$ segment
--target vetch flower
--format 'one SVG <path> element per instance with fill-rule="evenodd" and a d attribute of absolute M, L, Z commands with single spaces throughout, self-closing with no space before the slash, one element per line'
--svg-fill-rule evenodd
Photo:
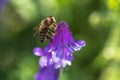
<path fill-rule="evenodd" d="M 34 48 L 34 55 L 38 56 L 42 56 L 41 57 L 39 61 L 40 68 L 39 72 L 35 75 L 35 80 L 59 80 L 60 69 L 64 69 L 67 65 L 71 65 L 71 61 L 72 62 L 74 58 L 73 53 L 76 51 L 78 51 L 87 44 L 86 43 L 84 40 L 80 40 L 74 41 L 72 34 L 67 23 L 63 21 L 61 23 L 60 21 L 57 25 L 56 31 L 54 37 L 53 37 L 51 42 L 45 47 L 43 49 L 38 47 Z"/>
<path fill-rule="evenodd" d="M 79 40 L 75 41 L 73 38 L 72 34 L 67 23 L 64 21 L 62 21 L 57 24 L 56 32 L 52 40 L 46 47 L 42 49 L 38 47 L 34 48 L 34 54 L 37 56 L 41 56 L 40 60 L 39 61 L 40 67 L 42 68 L 47 67 L 53 65 L 51 66 L 55 69 L 64 68 L 68 65 L 71 65 L 71 61 L 72 62 L 74 58 L 73 53 L 76 51 L 78 51 L 87 44 L 86 43 L 84 40 Z"/>

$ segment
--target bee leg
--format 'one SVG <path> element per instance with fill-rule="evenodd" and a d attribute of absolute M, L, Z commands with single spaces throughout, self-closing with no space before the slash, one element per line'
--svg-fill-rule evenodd
<path fill-rule="evenodd" d="M 55 31 L 56 30 L 56 26 L 52 26 L 51 29 Z"/>
<path fill-rule="evenodd" d="M 54 32 L 48 31 L 48 35 L 49 34 L 53 36 L 55 35 Z"/>
<path fill-rule="evenodd" d="M 48 31 L 54 32 L 52 33 L 55 33 L 56 29 L 55 27 L 51 27 L 52 28 Z"/>
<path fill-rule="evenodd" d="M 55 30 L 51 29 L 50 28 L 49 32 L 54 33 L 55 33 Z"/>
<path fill-rule="evenodd" d="M 46 34 L 46 38 L 50 40 L 51 41 L 53 40 L 48 36 Z"/>
<path fill-rule="evenodd" d="M 52 27 L 51 30 L 53 32 L 57 31 L 56 30 L 56 28 Z"/>
<path fill-rule="evenodd" d="M 56 27 L 56 23 L 55 24 L 54 22 L 53 27 Z"/>

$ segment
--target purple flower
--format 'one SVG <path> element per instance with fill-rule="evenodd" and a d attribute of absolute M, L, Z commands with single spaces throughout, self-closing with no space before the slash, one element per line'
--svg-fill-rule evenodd
<path fill-rule="evenodd" d="M 59 69 L 54 69 L 56 68 L 52 67 L 53 65 L 50 66 L 48 67 L 49 66 L 41 68 L 40 68 L 39 72 L 35 75 L 35 80 L 58 80 L 59 78 Z"/>
<path fill-rule="evenodd" d="M 86 45 L 86 42 L 83 40 L 74 41 L 72 34 L 67 23 L 63 21 L 61 23 L 60 21 L 57 25 L 56 31 L 55 35 L 52 40 L 54 40 L 48 44 L 50 45 L 48 45 L 43 49 L 42 49 L 38 47 L 34 48 L 34 54 L 37 56 L 41 56 L 40 60 L 39 61 L 40 66 L 41 68 L 53 65 L 52 67 L 56 68 L 54 69 L 65 68 L 67 64 L 68 65 L 71 65 L 72 60 L 74 59 L 73 54 L 75 51 L 79 51 L 80 49 Z"/>
<path fill-rule="evenodd" d="M 38 47 L 34 48 L 34 50 L 33 50 L 35 55 L 37 56 L 41 56 L 40 60 L 39 61 L 40 69 L 38 73 L 36 74 L 35 79 L 36 80 L 58 80 L 59 78 L 59 72 L 60 74 L 59 70 L 62 68 L 64 68 L 68 65 L 71 65 L 71 63 L 73 60 L 74 59 L 73 54 L 75 51 L 79 51 L 80 49 L 86 45 L 86 42 L 83 40 L 74 41 L 73 36 L 72 38 L 72 33 L 70 31 L 68 24 L 66 22 L 62 21 L 63 22 L 59 22 L 57 25 L 56 31 L 55 35 L 52 40 L 46 47 L 42 49 Z"/>

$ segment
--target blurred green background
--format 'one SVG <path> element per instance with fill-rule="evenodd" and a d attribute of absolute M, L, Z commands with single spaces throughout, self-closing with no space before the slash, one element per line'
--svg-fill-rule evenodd
<path fill-rule="evenodd" d="M 80 39 L 81 39 L 85 40 L 87 44 L 81 51 L 74 53 L 75 59 L 72 64 L 72 66 L 68 66 L 65 70 L 63 74 L 61 75 L 60 80 L 120 80 L 120 0 L 0 0 L 0 80 L 34 80 L 34 76 L 37 72 L 39 67 L 38 63 L 39 57 L 34 56 L 33 53 L 33 48 L 38 46 L 39 47 L 43 47 L 47 45 L 48 41 L 45 43 L 40 43 L 38 37 L 33 37 L 34 31 L 35 33 L 34 27 L 35 27 L 39 24 L 42 19 L 48 16 L 52 15 L 56 17 L 57 22 L 64 20 L 68 23 L 73 34 L 75 40 Z"/>

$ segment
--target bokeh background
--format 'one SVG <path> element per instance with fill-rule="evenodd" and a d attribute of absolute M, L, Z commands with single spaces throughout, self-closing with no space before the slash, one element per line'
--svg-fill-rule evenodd
<path fill-rule="evenodd" d="M 33 53 L 33 48 L 36 47 L 44 47 L 49 42 L 47 41 L 44 43 L 40 43 L 38 37 L 33 37 L 34 32 L 35 32 L 34 28 L 39 24 L 42 19 L 48 16 L 52 15 L 56 17 L 57 22 L 64 20 L 68 23 L 73 34 L 75 40 L 80 39 L 85 40 L 87 44 L 81 51 L 75 53 L 74 56 L 75 56 L 75 60 L 73 61 L 72 66 L 68 66 L 62 74 L 60 78 L 60 80 L 120 80 L 120 0 L 0 0 L 0 80 L 34 80 L 34 76 L 37 72 L 39 67 L 38 63 L 39 57 L 34 56 Z"/>

